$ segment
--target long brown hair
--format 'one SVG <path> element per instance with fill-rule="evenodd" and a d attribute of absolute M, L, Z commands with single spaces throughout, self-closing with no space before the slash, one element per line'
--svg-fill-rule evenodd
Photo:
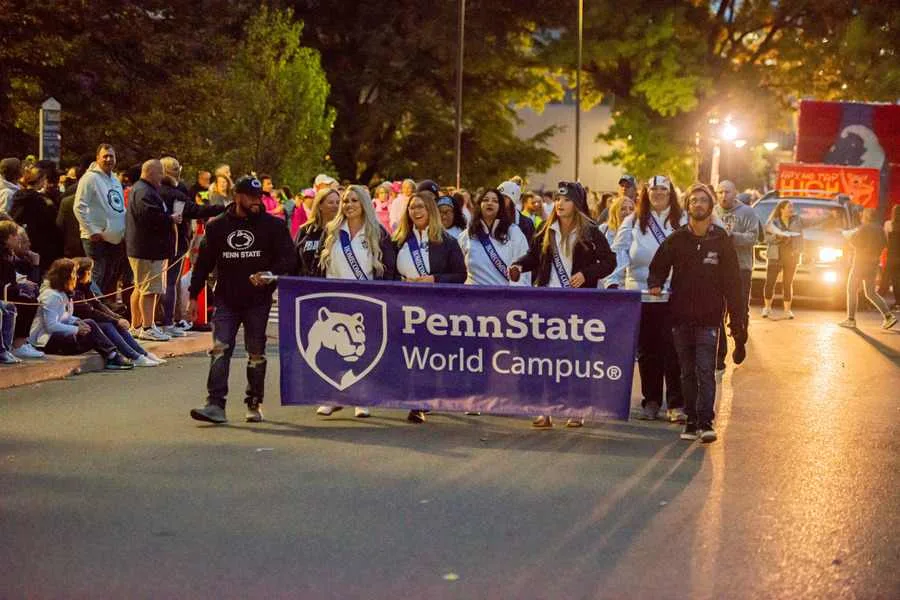
<path fill-rule="evenodd" d="M 576 234 L 575 245 L 581 243 L 589 233 L 590 229 L 597 226 L 587 216 L 578 209 L 576 203 L 574 214 L 575 228 Z M 559 220 L 555 206 L 546 222 L 542 225 L 543 229 L 541 252 L 547 255 L 551 250 L 551 245 L 554 235 L 550 227 Z M 568 236 L 562 240 L 563 248 L 567 248 L 568 240 Z M 557 193 L 554 197 L 554 204 L 559 196 Z"/>
<path fill-rule="evenodd" d="M 417 192 L 410 198 L 399 224 L 398 229 L 392 238 L 400 245 L 405 243 L 409 235 L 411 235 L 415 227 L 409 214 L 409 207 L 415 199 L 421 199 L 429 216 L 429 222 L 427 228 L 428 238 L 430 242 L 439 243 L 443 240 L 443 229 L 434 194 L 427 190 Z"/>
<path fill-rule="evenodd" d="M 649 188 L 647 184 L 643 184 L 635 210 L 639 224 L 642 233 L 646 233 L 649 223 L 650 215 L 652 210 L 649 198 Z M 668 200 L 669 202 L 668 207 L 670 211 L 667 219 L 674 230 L 680 228 L 683 210 L 678 201 L 678 196 L 670 177 Z"/>
<path fill-rule="evenodd" d="M 52 289 L 63 292 L 69 292 L 66 288 L 76 268 L 76 264 L 73 260 L 66 258 L 61 258 L 54 261 L 50 266 L 45 276 L 47 283 Z"/>

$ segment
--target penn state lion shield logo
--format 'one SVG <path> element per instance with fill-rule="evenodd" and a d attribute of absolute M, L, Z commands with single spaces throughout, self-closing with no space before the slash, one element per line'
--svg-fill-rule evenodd
<path fill-rule="evenodd" d="M 379 363 L 386 347 L 387 307 L 385 302 L 362 295 L 346 293 L 316 293 L 295 298 L 295 332 L 298 349 L 306 364 L 322 379 L 339 391 L 343 391 L 364 378 Z"/>

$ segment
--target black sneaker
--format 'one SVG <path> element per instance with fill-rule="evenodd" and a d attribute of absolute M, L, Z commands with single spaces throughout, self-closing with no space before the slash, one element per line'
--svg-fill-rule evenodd
<path fill-rule="evenodd" d="M 681 434 L 680 435 L 680 439 L 688 441 L 694 441 L 698 439 L 699 435 L 698 428 L 696 423 L 686 423 Z"/>
<path fill-rule="evenodd" d="M 134 368 L 134 363 L 117 352 L 106 360 L 104 368 L 108 370 L 130 370 Z"/>
<path fill-rule="evenodd" d="M 247 406 L 247 410 L 245 418 L 246 422 L 253 423 L 258 423 L 264 420 L 263 414 L 261 410 L 261 402 L 253 400 L 249 400 L 246 402 Z"/>
<path fill-rule="evenodd" d="M 424 423 L 426 419 L 425 416 L 425 411 L 421 410 L 410 410 L 407 417 L 407 421 L 414 423 Z"/>
<path fill-rule="evenodd" d="M 704 424 L 700 429 L 699 439 L 703 443 L 709 443 L 713 442 L 717 440 L 717 434 L 713 428 L 712 424 Z"/>
<path fill-rule="evenodd" d="M 740 365 L 744 361 L 746 357 L 746 345 L 741 343 L 736 343 L 732 356 L 733 360 L 736 365 Z"/>
<path fill-rule="evenodd" d="M 226 423 L 227 420 L 224 408 L 215 404 L 209 403 L 201 409 L 191 409 L 190 414 L 191 418 L 200 421 L 218 424 Z"/>

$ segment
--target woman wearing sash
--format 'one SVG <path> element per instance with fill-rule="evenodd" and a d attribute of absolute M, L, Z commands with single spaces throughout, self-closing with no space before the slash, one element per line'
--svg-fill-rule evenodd
<path fill-rule="evenodd" d="M 535 286 L 560 288 L 567 287 L 578 288 L 582 287 L 595 288 L 600 280 L 615 269 L 615 257 L 597 226 L 588 216 L 587 194 L 580 182 L 560 182 L 554 201 L 554 209 L 542 227 L 535 235 L 527 254 L 516 260 L 509 268 L 510 281 L 517 282 L 522 273 L 531 272 Z M 533 426 L 539 428 L 553 427 L 550 415 L 540 415 L 533 420 Z M 584 419 L 569 418 L 566 425 L 570 427 L 581 427 Z"/>
<path fill-rule="evenodd" d="M 397 250 L 397 274 L 403 281 L 426 283 L 464 283 L 466 279 L 466 269 L 464 257 L 457 241 L 444 231 L 436 203 L 436 194 L 428 191 L 428 187 L 438 188 L 434 182 L 426 180 L 419 185 L 420 190 L 412 196 L 393 239 Z M 411 410 L 407 418 L 410 422 L 421 423 L 425 422 L 425 410 Z"/>
<path fill-rule="evenodd" d="M 316 192 L 307 222 L 299 228 L 295 242 L 295 246 L 298 259 L 298 275 L 303 276 L 324 276 L 319 264 L 320 254 L 319 249 L 327 224 L 338 214 L 340 207 L 340 197 L 337 191 L 329 187 L 325 187 Z"/>
<path fill-rule="evenodd" d="M 376 279 L 393 279 L 395 274 L 395 253 L 388 234 L 379 223 L 367 188 L 357 185 L 351 185 L 343 192 L 340 205 L 340 213 L 327 223 L 320 251 L 319 266 L 325 277 L 331 279 L 354 279 L 360 281 L 368 281 Z M 323 405 L 317 409 L 317 414 L 327 416 L 344 407 Z M 370 416 L 369 408 L 355 407 L 355 416 L 363 418 Z"/>
<path fill-rule="evenodd" d="M 457 240 L 466 228 L 467 224 L 462 211 L 462 203 L 449 196 L 442 196 L 437 200 L 437 205 L 443 229 L 452 237 Z"/>
<path fill-rule="evenodd" d="M 617 268 L 608 279 L 607 288 L 623 288 L 643 291 L 637 353 L 637 357 L 643 397 L 641 419 L 656 420 L 663 401 L 664 382 L 667 408 L 666 418 L 672 422 L 684 422 L 686 418 L 680 384 L 680 372 L 669 319 L 668 294 L 669 284 L 668 280 L 661 296 L 652 296 L 647 293 L 647 280 L 649 265 L 661 243 L 676 230 L 687 222 L 673 186 L 666 176 L 655 176 L 642 188 L 636 211 L 624 219 L 616 234 L 612 249 L 616 254 Z"/>
<path fill-rule="evenodd" d="M 472 222 L 457 240 L 464 255 L 467 272 L 466 285 L 492 285 L 496 286 L 517 285 L 528 285 L 522 277 L 518 283 L 509 282 L 508 266 L 515 260 L 525 255 L 528 251 L 528 245 L 524 235 L 518 227 L 511 222 L 507 213 L 500 210 L 501 198 L 499 191 L 495 189 L 488 189 L 475 202 Z"/>

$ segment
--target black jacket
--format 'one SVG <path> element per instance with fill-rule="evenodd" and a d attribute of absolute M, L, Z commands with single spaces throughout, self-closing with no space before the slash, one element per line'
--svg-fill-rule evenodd
<path fill-rule="evenodd" d="M 236 207 L 232 203 L 224 214 L 209 221 L 207 225 L 205 235 L 200 244 L 198 257 L 193 269 L 189 293 L 192 299 L 196 299 L 214 268 L 217 272 L 214 303 L 218 306 L 224 305 L 237 309 L 271 303 L 275 283 L 262 287 L 254 287 L 249 280 L 250 275 L 267 270 L 277 275 L 292 274 L 295 267 L 295 255 L 290 235 L 283 221 L 264 213 L 251 217 L 240 218 L 236 214 Z"/>
<path fill-rule="evenodd" d="M 85 255 L 80 236 L 80 230 L 78 221 L 74 213 L 74 203 L 77 186 L 71 185 L 68 192 L 62 197 L 56 219 L 56 224 L 58 228 L 62 233 L 63 241 L 63 255 L 68 258 L 81 257 Z"/>
<path fill-rule="evenodd" d="M 182 182 L 174 186 L 168 181 L 164 179 L 159 191 L 166 205 L 169 214 L 173 214 L 176 200 L 185 202 L 182 214 L 183 218 L 182 222 L 176 226 L 177 233 L 173 255 L 168 258 L 173 260 L 178 259 L 187 252 L 192 234 L 191 221 L 195 219 L 205 219 L 217 216 L 224 212 L 224 206 L 199 206 Z"/>
<path fill-rule="evenodd" d="M 113 323 L 117 323 L 122 317 L 109 308 L 99 300 L 91 289 L 91 283 L 84 284 L 79 283 L 72 294 L 75 316 L 82 319 L 92 319 L 99 323 L 106 322 Z"/>
<path fill-rule="evenodd" d="M 321 270 L 318 263 L 319 259 L 319 250 L 320 244 L 324 235 L 324 229 L 319 227 L 313 222 L 304 225 L 298 229 L 297 236 L 295 242 L 295 249 L 297 257 L 296 274 L 301 276 L 318 277 L 322 276 Z"/>
<path fill-rule="evenodd" d="M 9 214 L 12 219 L 25 228 L 31 242 L 31 249 L 40 255 L 40 267 L 42 273 L 51 265 L 54 260 L 63 256 L 63 248 L 62 237 L 56 223 L 57 207 L 49 198 L 34 190 L 24 188 L 17 191 L 13 196 L 10 202 L 11 206 Z"/>
<path fill-rule="evenodd" d="M 605 237 L 596 226 L 588 226 L 584 238 L 576 244 L 573 250 L 572 274 L 581 272 L 585 279 L 584 288 L 596 288 L 599 280 L 613 272 L 616 266 L 616 259 Z M 533 285 L 539 287 L 547 286 L 550 280 L 550 272 L 553 263 L 552 254 L 542 252 L 542 247 L 544 231 L 550 224 L 548 220 L 538 229 L 530 243 L 528 253 L 514 262 L 524 272 L 534 272 L 532 279 Z"/>
<path fill-rule="evenodd" d="M 465 282 L 467 275 L 464 256 L 458 243 L 454 238 L 445 232 L 442 232 L 442 239 L 440 243 L 428 242 L 429 273 L 434 276 L 436 283 L 457 283 L 461 284 Z M 395 242 L 394 255 L 398 254 L 404 243 Z M 399 271 L 394 278 L 400 279 Z"/>
<path fill-rule="evenodd" d="M 519 217 L 519 221 L 518 226 L 523 233 L 529 245 L 530 245 L 535 234 L 535 228 L 534 221 L 530 218 L 521 213 L 521 211 L 516 211 Z"/>
<path fill-rule="evenodd" d="M 168 259 L 174 254 L 175 240 L 175 229 L 171 214 L 157 189 L 147 181 L 141 179 L 131 189 L 126 216 L 126 251 L 128 257 L 150 260 L 161 260 Z"/>
<path fill-rule="evenodd" d="M 669 301 L 671 325 L 718 326 L 727 307 L 733 333 L 737 328 L 745 329 L 744 316 L 744 304 L 738 259 L 732 240 L 725 230 L 715 225 L 711 225 L 704 238 L 696 236 L 687 225 L 678 229 L 661 244 L 649 266 L 648 288 L 661 287 L 672 271 L 671 296 Z"/>

